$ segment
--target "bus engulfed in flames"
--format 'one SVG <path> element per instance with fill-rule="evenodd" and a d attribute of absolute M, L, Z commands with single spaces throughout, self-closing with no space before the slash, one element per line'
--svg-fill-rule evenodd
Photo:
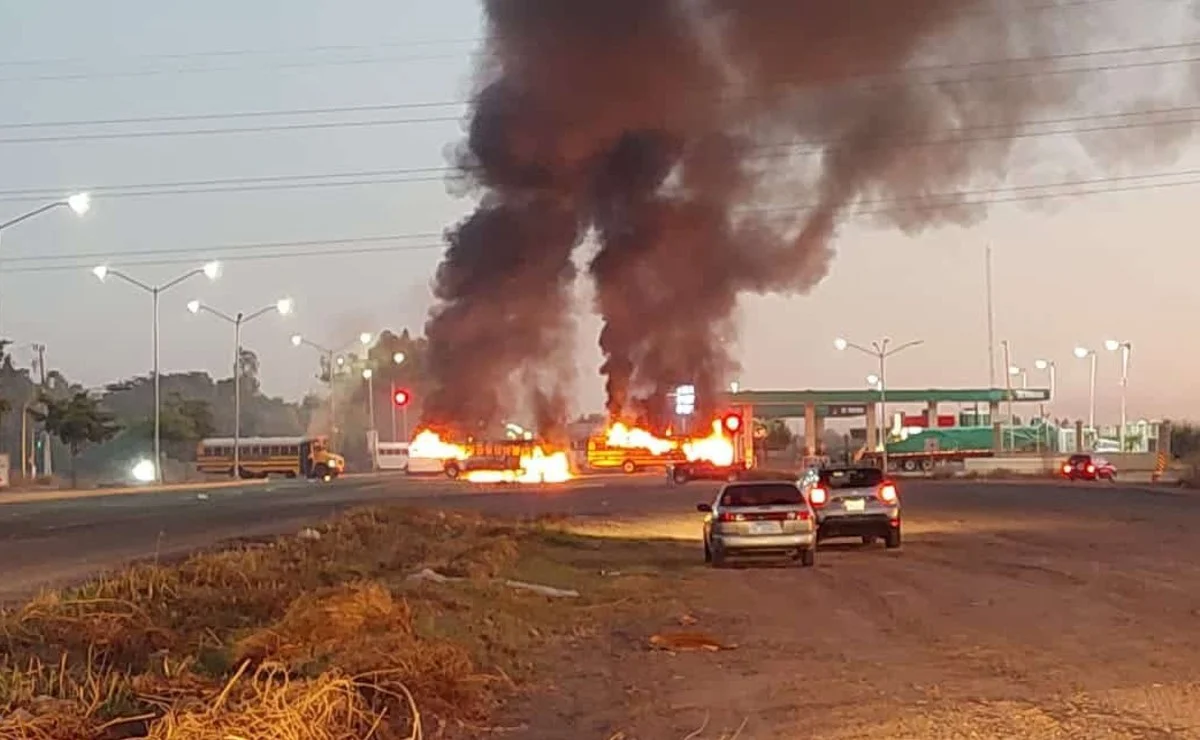
<path fill-rule="evenodd" d="M 735 447 L 733 441 L 722 424 L 722 420 L 713 420 L 711 427 L 711 432 L 707 437 L 691 439 L 683 444 L 682 449 L 689 462 L 705 461 L 719 467 L 728 467 L 733 465 L 735 460 Z"/>
<path fill-rule="evenodd" d="M 546 452 L 541 446 L 518 443 L 480 444 L 458 444 L 444 441 L 434 430 L 424 430 L 415 436 L 409 447 L 410 469 L 429 467 L 421 463 L 435 462 L 450 478 L 460 478 L 475 483 L 559 483 L 571 480 L 573 476 L 569 459 L 565 452 Z M 515 464 L 501 464 L 494 451 L 487 448 L 494 446 L 519 449 L 519 455 L 504 455 L 504 459 L 511 459 Z"/>

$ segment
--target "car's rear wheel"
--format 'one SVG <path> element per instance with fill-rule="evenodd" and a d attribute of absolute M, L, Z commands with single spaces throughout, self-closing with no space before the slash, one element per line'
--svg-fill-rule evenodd
<path fill-rule="evenodd" d="M 704 546 L 704 559 L 705 563 L 712 563 L 712 552 L 706 540 Z"/>
<path fill-rule="evenodd" d="M 808 548 L 800 551 L 799 558 L 800 565 L 803 567 L 813 567 L 815 564 L 816 547 Z"/>
<path fill-rule="evenodd" d="M 622 465 L 622 469 L 625 474 L 632 474 L 636 472 L 637 468 L 636 464 L 631 460 L 625 460 Z"/>
<path fill-rule="evenodd" d="M 720 568 L 724 567 L 726 560 L 725 554 L 719 550 L 709 550 L 708 554 L 709 558 L 708 563 L 714 568 Z"/>
<path fill-rule="evenodd" d="M 902 543 L 901 531 L 899 527 L 897 527 L 890 530 L 886 536 L 885 541 L 886 547 L 889 549 L 896 549 L 900 547 Z"/>

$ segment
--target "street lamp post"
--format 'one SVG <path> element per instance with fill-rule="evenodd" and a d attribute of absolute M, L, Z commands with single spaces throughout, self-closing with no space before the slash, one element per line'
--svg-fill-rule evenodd
<path fill-rule="evenodd" d="M 85 215 L 90 210 L 91 204 L 90 196 L 86 193 L 77 193 L 62 200 L 49 203 L 6 221 L 0 224 L 0 232 L 25 221 L 60 207 L 66 207 L 79 216 Z"/>
<path fill-rule="evenodd" d="M 290 298 L 283 298 L 272 304 L 249 314 L 239 312 L 233 316 L 203 304 L 197 300 L 190 301 L 187 305 L 188 310 L 194 314 L 206 312 L 233 325 L 235 329 L 235 347 L 233 367 L 234 397 L 234 443 L 233 478 L 241 478 L 240 459 L 240 428 L 241 406 L 240 382 L 241 376 L 241 326 L 274 310 L 285 317 L 292 312 L 294 305 Z"/>
<path fill-rule="evenodd" d="M 887 415 L 886 398 L 886 359 L 906 349 L 923 344 L 923 340 L 915 340 L 890 348 L 891 339 L 887 338 L 872 342 L 869 348 L 850 342 L 842 338 L 837 338 L 833 344 L 838 351 L 853 349 L 869 356 L 875 357 L 878 362 L 878 384 L 880 395 L 880 402 L 881 414 L 886 424 Z M 886 437 L 884 437 L 882 448 L 882 463 L 884 472 L 888 472 L 889 466 Z M 885 428 L 881 428 L 881 433 L 886 434 Z"/>
<path fill-rule="evenodd" d="M 1075 348 L 1074 353 L 1078 359 L 1090 359 L 1089 422 L 1089 427 L 1095 434 L 1096 414 L 1096 390 L 1097 368 L 1097 356 L 1095 351 L 1081 346 Z"/>
<path fill-rule="evenodd" d="M 1042 418 L 1047 440 L 1047 449 L 1052 450 L 1051 444 L 1049 424 L 1048 403 L 1053 402 L 1056 392 L 1056 364 L 1053 360 L 1037 359 L 1034 364 L 1035 368 L 1039 370 L 1048 372 L 1049 382 L 1049 401 L 1041 405 L 1040 413 Z"/>
<path fill-rule="evenodd" d="M 40 215 L 61 207 L 68 207 L 76 216 L 84 216 L 90 209 L 91 205 L 90 196 L 86 193 L 77 193 L 62 200 L 51 202 L 8 220 L 0 224 L 0 233 L 9 228 Z"/>
<path fill-rule="evenodd" d="M 220 262 L 212 261 L 199 268 L 193 269 L 161 285 L 150 285 L 134 278 L 123 272 L 104 265 L 94 267 L 92 272 L 102 283 L 109 277 L 115 277 L 139 289 L 151 294 L 153 311 L 153 365 L 154 387 L 154 442 L 155 482 L 162 484 L 161 429 L 160 351 L 160 294 L 194 277 L 202 275 L 213 281 L 220 275 Z"/>
<path fill-rule="evenodd" d="M 1121 452 L 1126 452 L 1125 443 L 1126 435 L 1128 370 L 1131 351 L 1131 343 L 1110 339 L 1105 342 L 1105 348 L 1112 352 L 1120 351 L 1122 363 L 1120 381 L 1121 390 L 1119 443 Z"/>
<path fill-rule="evenodd" d="M 337 432 L 336 399 L 336 390 L 334 381 L 337 370 L 345 365 L 345 359 L 337 355 L 353 344 L 348 344 L 337 350 L 330 349 L 306 338 L 299 334 L 295 334 L 290 338 L 294 347 L 306 346 L 319 352 L 325 360 L 328 377 L 329 395 L 330 433 L 331 439 L 336 438 Z M 361 342 L 361 335 L 358 341 Z"/>

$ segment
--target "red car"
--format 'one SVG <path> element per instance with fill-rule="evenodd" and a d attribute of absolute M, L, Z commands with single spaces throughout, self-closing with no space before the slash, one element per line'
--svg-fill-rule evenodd
<path fill-rule="evenodd" d="M 1064 477 L 1070 480 L 1087 480 L 1091 481 L 1100 480 L 1115 480 L 1117 471 L 1114 465 L 1101 457 L 1085 454 L 1077 454 L 1071 456 L 1062 467 L 1061 471 Z"/>

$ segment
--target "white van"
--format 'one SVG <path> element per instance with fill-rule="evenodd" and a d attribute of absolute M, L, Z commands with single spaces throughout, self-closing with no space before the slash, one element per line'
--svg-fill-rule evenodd
<path fill-rule="evenodd" d="M 379 442 L 376 446 L 376 469 L 382 471 L 409 471 L 409 442 Z"/>

